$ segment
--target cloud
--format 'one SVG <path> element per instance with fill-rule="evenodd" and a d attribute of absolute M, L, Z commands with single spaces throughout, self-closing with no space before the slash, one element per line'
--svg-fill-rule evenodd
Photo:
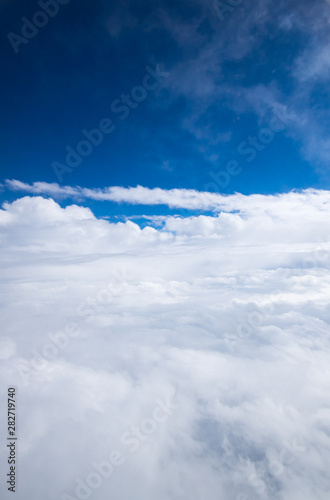
<path fill-rule="evenodd" d="M 297 205 L 308 217 L 308 211 L 304 208 L 308 202 L 309 208 L 321 206 L 328 211 L 329 203 L 328 191 L 323 190 L 309 189 L 294 193 L 294 192 L 275 195 L 256 195 L 246 196 L 238 193 L 233 195 L 223 195 L 215 193 L 184 189 L 174 189 L 168 190 L 160 188 L 152 189 L 140 186 L 127 188 L 115 186 L 102 189 L 92 189 L 79 187 L 61 186 L 55 183 L 36 182 L 31 185 L 15 180 L 6 180 L 6 187 L 14 191 L 22 191 L 34 194 L 42 194 L 56 197 L 83 200 L 111 201 L 117 203 L 148 205 L 166 205 L 171 208 L 178 208 L 196 210 L 209 210 L 230 212 L 239 210 L 243 213 L 256 213 L 259 209 L 260 203 L 264 204 L 271 213 L 282 209 L 286 211 L 290 206 L 295 209 Z"/>
<path fill-rule="evenodd" d="M 17 386 L 19 457 L 17 498 L 54 499 L 83 498 L 83 483 L 86 498 L 157 498 L 164 500 L 183 498 L 216 500 L 220 497 L 237 500 L 260 497 L 267 500 L 294 498 L 328 499 L 329 413 L 329 307 L 330 277 L 329 192 L 311 190 L 276 196 L 244 196 L 220 197 L 228 213 L 185 218 L 167 217 L 161 229 L 148 226 L 143 229 L 131 222 L 114 224 L 96 218 L 88 208 L 72 204 L 62 208 L 53 200 L 37 196 L 25 197 L 4 205 L 0 213 L 2 254 L 1 269 L 2 318 L 0 380 L 3 387 Z M 182 203 L 186 195 L 178 191 L 142 191 L 153 202 Z M 106 480 L 96 471 L 118 450 L 125 459 Z M 140 200 L 140 190 L 114 191 L 118 199 Z M 158 411 L 163 422 L 153 420 L 159 399 L 171 408 L 168 413 Z M 5 430 L 5 412 L 1 412 L 0 423 Z M 5 448 L 0 453 L 6 466 Z"/>
<path fill-rule="evenodd" d="M 324 79 L 328 79 L 330 70 L 330 44 L 321 47 L 317 45 L 316 47 L 309 47 L 305 52 L 296 62 L 296 67 L 294 71 L 295 76 L 299 81 L 304 82 L 310 80 L 319 81 Z"/>
<path fill-rule="evenodd" d="M 303 158 L 309 160 L 319 173 L 328 175 L 328 162 L 329 154 L 327 109 L 329 70 L 329 41 L 328 36 L 330 15 L 329 2 L 299 2 L 291 0 L 277 2 L 276 6 L 270 1 L 255 2 L 252 8 L 242 1 L 232 12 L 227 12 L 223 21 L 218 18 L 213 2 L 205 3 L 199 12 L 199 18 L 189 16 L 183 21 L 172 20 L 169 13 L 163 14 L 162 26 L 180 47 L 184 56 L 166 66 L 171 75 L 165 84 L 169 90 L 168 107 L 178 102 L 185 104 L 176 120 L 182 129 L 193 137 L 193 147 L 207 159 L 219 151 L 219 144 L 215 150 L 216 137 L 227 132 L 229 126 L 235 141 L 236 133 L 234 126 L 235 114 L 249 116 L 253 113 L 258 123 L 264 124 L 273 106 L 286 106 L 293 118 L 284 133 L 296 142 L 300 148 Z M 208 36 L 199 27 L 207 21 L 209 25 Z M 316 92 L 321 94 L 324 103 L 314 103 Z M 272 57 L 276 49 L 277 59 Z M 201 2 L 192 2 L 199 7 Z M 237 126 L 238 136 L 241 129 Z"/>

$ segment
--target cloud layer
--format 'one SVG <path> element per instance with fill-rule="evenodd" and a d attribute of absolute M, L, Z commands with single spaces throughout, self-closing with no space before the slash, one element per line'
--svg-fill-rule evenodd
<path fill-rule="evenodd" d="M 16 385 L 19 442 L 18 499 L 53 500 L 79 498 L 157 499 L 164 500 L 190 499 L 267 500 L 327 500 L 330 441 L 329 416 L 329 305 L 330 275 L 329 192 L 310 190 L 276 196 L 210 195 L 210 204 L 219 214 L 186 218 L 166 217 L 162 228 L 140 227 L 132 222 L 114 224 L 96 218 L 89 209 L 75 204 L 62 208 L 53 200 L 31 195 L 6 204 L 0 212 L 1 241 L 3 257 L 1 265 L 2 322 L 0 379 L 3 387 Z M 90 192 L 121 202 L 163 204 L 180 207 L 190 203 L 202 208 L 198 192 L 114 188 Z M 29 192 L 49 194 L 87 197 L 85 190 L 36 183 Z M 0 425 L 6 429 L 5 414 L 1 412 Z M 6 469 L 4 447 L 0 458 Z"/>

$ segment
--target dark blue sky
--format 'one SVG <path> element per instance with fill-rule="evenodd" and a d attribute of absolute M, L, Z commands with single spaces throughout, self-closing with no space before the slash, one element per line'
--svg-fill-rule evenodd
<path fill-rule="evenodd" d="M 237 7 L 229 7 L 222 19 L 213 1 L 190 0 L 114 1 L 61 0 L 62 4 L 51 2 L 43 8 L 35 1 L 3 0 L 1 4 L 1 51 L 2 55 L 1 102 L 1 147 L 0 151 L 1 181 L 15 179 L 28 183 L 42 181 L 64 185 L 103 188 L 107 186 L 135 186 L 213 190 L 216 176 L 220 193 L 273 193 L 308 187 L 329 188 L 329 107 L 330 33 L 327 21 L 330 4 L 325 0 L 236 1 Z M 77 167 L 66 164 L 67 146 L 76 151 L 80 141 L 87 141 L 86 133 L 98 127 L 103 119 L 112 120 L 102 123 L 113 132 L 94 136 L 95 145 L 79 144 L 86 157 L 76 157 Z M 238 175 L 221 174 L 233 160 L 237 163 Z M 63 175 L 55 175 L 54 161 L 66 166 Z M 26 20 L 47 25 L 37 29 L 24 26 Z M 17 196 L 5 189 L 1 194 L 2 201 Z M 169 75 L 146 78 L 158 66 L 158 71 Z M 53 8 L 53 18 L 39 13 Z M 274 113 L 285 118 L 276 121 Z M 270 132 L 271 122 L 277 131 Z"/>

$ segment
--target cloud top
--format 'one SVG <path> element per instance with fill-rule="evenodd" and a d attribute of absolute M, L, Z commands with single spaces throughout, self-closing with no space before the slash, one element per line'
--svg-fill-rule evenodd
<path fill-rule="evenodd" d="M 96 217 L 81 202 L 63 207 L 51 198 L 27 196 L 5 204 L 0 212 L 2 259 L 0 264 L 2 304 L 0 310 L 2 318 L 0 380 L 3 387 L 18 386 L 19 458 L 19 483 L 25 487 L 16 494 L 18 499 L 76 500 L 84 498 L 155 498 L 166 500 L 181 498 L 218 500 L 219 494 L 231 500 L 313 498 L 327 500 L 330 485 L 326 475 L 330 445 L 328 425 L 330 379 L 329 306 L 330 278 L 329 192 L 309 190 L 274 196 L 212 195 L 221 211 L 215 214 L 186 217 L 164 216 L 162 227 L 140 227 L 131 221 L 114 223 Z M 150 202 L 187 203 L 186 193 L 177 190 L 142 190 Z M 101 191 L 122 200 L 140 200 L 140 190 Z M 102 476 L 99 468 L 114 457 L 122 457 L 108 478 Z M 50 189 L 59 196 L 58 187 L 41 184 L 31 186 L 50 196 Z M 189 192 L 190 199 L 200 205 L 200 192 Z M 83 196 L 81 188 L 69 188 L 71 196 Z"/>

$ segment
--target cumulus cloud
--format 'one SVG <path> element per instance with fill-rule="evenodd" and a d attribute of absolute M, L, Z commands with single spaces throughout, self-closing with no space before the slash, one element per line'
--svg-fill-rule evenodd
<path fill-rule="evenodd" d="M 329 305 L 330 277 L 329 192 L 309 190 L 274 196 L 213 195 L 222 211 L 211 216 L 165 217 L 162 228 L 148 226 L 142 229 L 131 221 L 115 224 L 96 218 L 90 210 L 80 205 L 59 206 L 54 200 L 32 195 L 5 204 L 0 212 L 1 243 L 4 257 L 1 263 L 2 324 L 0 378 L 3 387 L 17 385 L 19 457 L 17 498 L 53 499 L 94 498 L 98 500 L 135 498 L 232 500 L 265 499 L 328 499 L 329 485 L 327 473 L 329 466 Z M 141 203 L 142 197 L 152 204 L 199 203 L 198 192 L 120 189 L 95 192 L 116 197 L 115 201 Z M 63 188 L 37 183 L 30 188 L 40 193 L 58 195 L 87 196 L 83 188 Z M 5 412 L 1 412 L 0 423 L 5 430 Z M 0 457 L 6 466 L 4 446 Z"/>

